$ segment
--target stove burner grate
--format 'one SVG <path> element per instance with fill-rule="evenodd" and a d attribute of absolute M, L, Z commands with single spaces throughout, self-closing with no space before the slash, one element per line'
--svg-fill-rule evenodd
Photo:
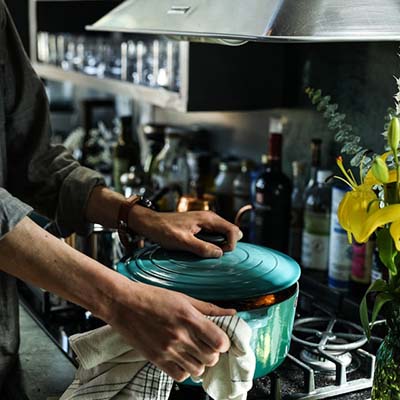
<path fill-rule="evenodd" d="M 288 359 L 303 371 L 304 377 L 304 385 L 303 392 L 288 395 L 282 398 L 286 400 L 314 400 L 323 399 L 371 388 L 375 362 L 375 357 L 361 348 L 366 344 L 367 340 L 362 327 L 349 321 L 332 318 L 319 318 L 313 317 L 299 319 L 295 321 L 293 330 L 292 341 L 300 347 L 299 356 L 295 357 L 292 353 L 288 355 Z M 336 383 L 316 388 L 316 378 L 317 374 L 332 374 Z M 349 375 L 360 367 L 363 362 L 366 367 L 364 377 L 356 379 L 348 379 Z"/>
<path fill-rule="evenodd" d="M 302 318 L 295 321 L 293 331 L 292 340 L 302 345 L 306 348 L 316 348 L 321 349 L 332 354 L 342 353 L 358 349 L 365 345 L 367 340 L 362 327 L 352 322 L 340 319 L 330 318 L 319 318 L 313 317 L 311 318 Z"/>

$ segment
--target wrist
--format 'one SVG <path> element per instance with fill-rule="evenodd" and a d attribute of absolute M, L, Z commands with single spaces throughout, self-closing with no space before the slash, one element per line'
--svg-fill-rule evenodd
<path fill-rule="evenodd" d="M 107 299 L 104 303 L 102 309 L 104 317 L 102 319 L 109 324 L 113 326 L 121 321 L 121 319 L 126 312 L 130 314 L 140 314 L 143 312 L 143 308 L 148 302 L 146 297 L 147 295 L 144 284 L 132 281 L 123 276 L 118 274 L 113 280 L 108 282 L 107 291 L 104 295 Z"/>
<path fill-rule="evenodd" d="M 149 231 L 151 230 L 151 226 L 155 225 L 158 218 L 158 212 L 142 206 L 139 204 L 135 204 L 130 208 L 128 216 L 128 222 L 129 228 L 137 234 L 148 238 Z"/>

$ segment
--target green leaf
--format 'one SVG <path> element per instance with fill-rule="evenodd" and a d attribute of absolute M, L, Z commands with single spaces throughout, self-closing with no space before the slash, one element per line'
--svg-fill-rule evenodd
<path fill-rule="evenodd" d="M 387 293 L 381 293 L 377 295 L 373 309 L 371 320 L 371 324 L 373 325 L 374 324 L 379 313 L 385 303 L 394 299 L 394 298 L 391 294 Z"/>
<path fill-rule="evenodd" d="M 365 333 L 368 339 L 369 340 L 371 333 L 369 323 L 368 313 L 367 298 L 367 293 L 366 293 L 363 298 L 360 305 L 360 319 Z"/>
<path fill-rule="evenodd" d="M 397 267 L 395 263 L 395 258 L 398 253 L 394 245 L 393 240 L 391 236 L 388 228 L 383 228 L 377 232 L 377 246 L 379 250 L 379 255 L 382 262 L 391 273 L 393 275 L 397 275 Z"/>
<path fill-rule="evenodd" d="M 312 104 L 317 104 L 320 100 L 322 92 L 322 91 L 318 89 L 319 90 L 314 91 L 311 99 Z"/>
<path fill-rule="evenodd" d="M 367 151 L 368 150 L 362 149 L 364 150 L 359 151 L 351 160 L 350 162 L 351 166 L 356 167 L 360 166 L 362 161 L 367 161 L 365 159 L 365 155 Z M 368 169 L 368 165 L 367 164 L 365 168 Z M 363 163 L 363 167 L 364 165 L 366 163 Z M 364 172 L 364 167 L 363 170 Z"/>
<path fill-rule="evenodd" d="M 368 311 L 367 301 L 367 297 L 370 292 L 382 292 L 388 289 L 388 285 L 387 282 L 381 279 L 378 279 L 370 285 L 363 298 L 360 305 L 360 319 L 364 330 L 368 339 L 370 339 L 371 333 L 371 329 L 369 324 Z"/>

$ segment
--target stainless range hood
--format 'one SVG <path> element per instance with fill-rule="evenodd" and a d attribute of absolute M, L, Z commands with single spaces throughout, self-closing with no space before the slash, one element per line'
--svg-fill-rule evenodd
<path fill-rule="evenodd" d="M 279 42 L 286 41 L 309 42 L 376 41 L 400 41 L 400 0 L 186 0 L 127 0 L 87 29 L 91 30 L 169 35 L 182 39 L 198 40 L 231 44 L 239 44 L 249 41 L 268 41 Z"/>
<path fill-rule="evenodd" d="M 90 30 L 154 34 L 173 36 L 180 39 L 199 40 L 209 42 L 216 42 L 235 45 L 248 41 L 297 42 L 385 41 L 400 41 L 400 0 L 186 0 L 127 0 L 93 25 L 86 28 Z"/>

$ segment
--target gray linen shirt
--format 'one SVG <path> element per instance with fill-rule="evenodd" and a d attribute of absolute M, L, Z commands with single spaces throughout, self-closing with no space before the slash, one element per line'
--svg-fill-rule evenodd
<path fill-rule="evenodd" d="M 104 183 L 101 175 L 79 165 L 62 146 L 52 146 L 49 142 L 50 132 L 48 104 L 44 87 L 32 68 L 22 46 L 8 11 L 2 0 L 0 0 L 0 240 L 34 209 L 56 221 L 64 233 L 75 231 L 82 234 L 88 231 L 89 226 L 85 220 L 85 209 L 89 195 L 94 186 Z M 0 271 L 0 392 L 6 373 L 16 358 L 19 342 L 18 302 L 15 279 Z"/>

